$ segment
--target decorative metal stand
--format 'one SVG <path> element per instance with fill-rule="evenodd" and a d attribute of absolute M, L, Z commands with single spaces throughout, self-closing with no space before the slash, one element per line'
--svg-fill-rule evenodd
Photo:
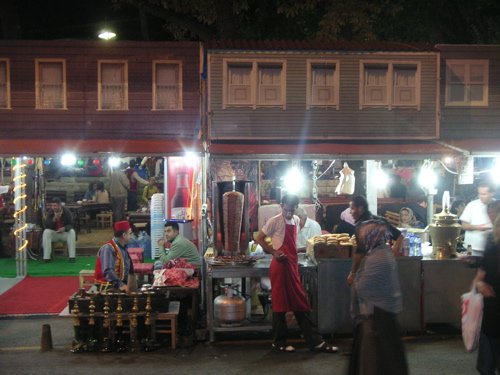
<path fill-rule="evenodd" d="M 71 352 L 76 353 L 80 353 L 85 351 L 85 343 L 82 339 L 81 322 L 80 323 L 79 312 L 79 307 L 77 302 L 75 299 L 73 307 L 73 314 L 74 338 L 72 346 Z"/>

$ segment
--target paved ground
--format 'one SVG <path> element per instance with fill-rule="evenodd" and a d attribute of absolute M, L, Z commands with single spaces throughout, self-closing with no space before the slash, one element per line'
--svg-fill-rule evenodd
<path fill-rule="evenodd" d="M 150 353 L 70 354 L 73 331 L 71 318 L 50 317 L 42 318 L 8 319 L 0 320 L 0 374 L 64 374 L 75 375 L 126 374 L 143 375 L 157 371 L 183 374 L 345 374 L 349 356 L 344 352 L 349 350 L 351 341 L 348 337 L 334 341 L 341 348 L 344 354 L 314 354 L 303 348 L 292 354 L 271 352 L 269 339 L 250 337 L 245 340 L 235 337 L 226 337 L 222 340 L 212 344 L 201 342 L 190 348 L 182 348 L 175 350 L 164 348 Z M 405 338 L 406 348 L 411 374 L 431 375 L 436 374 L 469 375 L 477 373 L 474 368 L 476 353 L 471 354 L 465 353 L 460 335 L 445 333 Z M 54 349 L 47 352 L 40 352 L 41 333 L 43 324 L 50 324 Z"/>

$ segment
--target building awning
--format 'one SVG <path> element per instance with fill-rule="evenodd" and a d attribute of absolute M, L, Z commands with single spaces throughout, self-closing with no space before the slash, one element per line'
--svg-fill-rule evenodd
<path fill-rule="evenodd" d="M 164 156 L 181 154 L 187 151 L 200 151 L 201 147 L 199 141 L 193 140 L 172 140 L 140 139 L 136 140 L 128 139 L 92 139 L 80 140 L 58 139 L 54 140 L 38 139 L 17 139 L 13 140 L 5 139 L 0 139 L 0 154 L 6 157 L 26 155 L 27 156 L 51 156 L 67 152 L 71 152 L 80 155 L 87 155 L 101 153 L 113 153 L 121 155 L 127 154 L 148 156 L 146 155 L 160 155 Z"/>
<path fill-rule="evenodd" d="M 417 159 L 439 157 L 460 153 L 456 148 L 449 147 L 444 144 L 433 141 L 345 141 L 340 142 L 275 143 L 244 143 L 240 142 L 214 143 L 210 145 L 209 151 L 212 157 L 250 158 L 260 159 L 275 158 L 301 158 L 305 157 L 312 158 L 319 158 L 332 157 L 344 159 L 383 159 L 396 158 Z"/>
<path fill-rule="evenodd" d="M 469 153 L 473 156 L 500 156 L 500 138 L 490 138 L 488 139 L 478 139 L 456 140 L 449 140 L 445 142 L 449 146 L 457 148 L 458 150 L 462 150 Z"/>

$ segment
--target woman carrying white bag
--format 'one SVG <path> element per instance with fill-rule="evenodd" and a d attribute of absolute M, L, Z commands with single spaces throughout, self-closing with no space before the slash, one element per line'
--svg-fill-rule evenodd
<path fill-rule="evenodd" d="M 476 367 L 480 374 L 485 375 L 491 375 L 500 374 L 500 264 L 500 214 L 500 201 L 493 201 L 488 206 L 488 213 L 492 222 L 494 223 L 492 233 L 489 234 L 483 258 L 474 281 L 477 291 L 483 295 L 484 299 L 484 305 L 477 362 Z"/>

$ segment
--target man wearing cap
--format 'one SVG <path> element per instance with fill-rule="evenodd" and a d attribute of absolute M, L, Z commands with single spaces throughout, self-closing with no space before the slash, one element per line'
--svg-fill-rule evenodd
<path fill-rule="evenodd" d="M 127 247 L 132 231 L 128 221 L 119 221 L 114 224 L 114 238 L 109 241 L 99 249 L 96 260 L 95 273 L 94 277 L 96 285 L 101 290 L 112 288 L 125 292 L 129 292 L 128 280 L 130 275 L 134 273 L 132 261 L 127 251 Z"/>

